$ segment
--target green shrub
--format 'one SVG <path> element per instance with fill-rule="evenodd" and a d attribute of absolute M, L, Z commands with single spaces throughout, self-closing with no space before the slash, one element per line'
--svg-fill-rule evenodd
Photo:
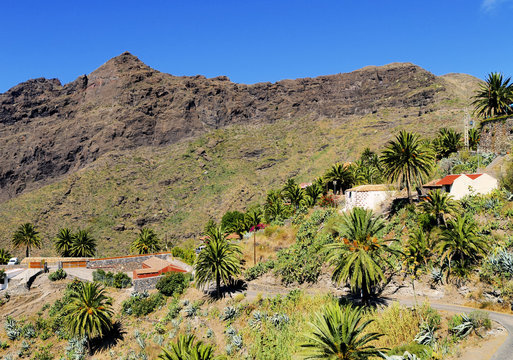
<path fill-rule="evenodd" d="M 196 257 L 195 253 L 193 249 L 186 249 L 179 247 L 173 247 L 171 250 L 172 254 L 174 257 L 178 257 L 191 266 L 194 262 Z"/>
<path fill-rule="evenodd" d="M 67 277 L 67 273 L 62 269 L 59 269 L 54 272 L 48 275 L 49 280 L 52 281 L 56 281 L 64 279 Z"/>
<path fill-rule="evenodd" d="M 189 284 L 190 279 L 190 275 L 179 272 L 169 272 L 157 282 L 156 287 L 162 295 L 169 296 L 178 295 L 182 294 Z"/>
<path fill-rule="evenodd" d="M 126 288 L 131 286 L 132 284 L 131 278 L 127 274 L 123 272 L 119 272 L 115 274 L 111 272 L 106 272 L 101 269 L 93 271 L 93 281 L 102 283 L 106 286 L 118 288 Z"/>
<path fill-rule="evenodd" d="M 125 273 L 123 272 L 119 272 L 114 275 L 113 284 L 114 288 L 127 288 L 131 286 L 132 284 L 131 278 Z"/>
<path fill-rule="evenodd" d="M 246 281 L 251 281 L 263 275 L 271 270 L 275 268 L 275 263 L 272 259 L 267 261 L 258 263 L 258 264 L 252 267 L 247 269 L 243 274 Z"/>
<path fill-rule="evenodd" d="M 406 351 L 412 354 L 414 354 L 422 358 L 422 357 L 430 348 L 429 346 L 425 345 L 418 344 L 417 342 L 413 341 L 413 342 L 406 344 L 401 345 L 393 348 L 388 352 L 388 355 L 403 355 Z"/>
<path fill-rule="evenodd" d="M 489 315 L 489 313 L 483 311 L 475 310 L 469 314 L 469 319 L 473 322 L 476 328 L 483 327 L 488 330 L 489 329 L 491 329 L 492 325 Z"/>
<path fill-rule="evenodd" d="M 144 316 L 154 311 L 159 307 L 165 304 L 166 301 L 164 296 L 162 294 L 158 293 L 153 294 L 149 297 L 147 293 L 135 293 L 128 299 L 122 302 L 122 313 L 129 315 L 133 315 L 137 317 Z"/>

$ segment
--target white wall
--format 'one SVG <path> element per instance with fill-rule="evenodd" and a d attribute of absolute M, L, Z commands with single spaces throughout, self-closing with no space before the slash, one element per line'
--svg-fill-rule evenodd
<path fill-rule="evenodd" d="M 484 195 L 489 193 L 498 187 L 498 180 L 487 174 L 482 174 L 482 175 L 473 180 L 469 177 L 465 175 L 458 177 L 454 182 L 451 188 L 450 194 L 452 195 L 454 199 L 459 200 L 467 195 L 474 194 L 482 194 Z"/>
<path fill-rule="evenodd" d="M 360 207 L 373 210 L 378 210 L 381 204 L 389 197 L 395 192 L 391 191 L 368 191 L 364 192 L 352 191 L 347 191 L 345 195 L 346 201 L 346 210 L 350 210 L 355 207 Z"/>

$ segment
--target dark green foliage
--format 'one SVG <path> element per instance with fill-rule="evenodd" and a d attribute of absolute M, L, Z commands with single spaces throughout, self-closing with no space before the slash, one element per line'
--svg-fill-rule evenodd
<path fill-rule="evenodd" d="M 11 254 L 6 250 L 2 248 L 0 248 L 0 265 L 6 265 L 11 257 Z"/>
<path fill-rule="evenodd" d="M 246 281 L 251 281 L 259 277 L 273 269 L 274 269 L 275 265 L 275 263 L 272 259 L 267 261 L 258 263 L 258 264 L 252 267 L 247 269 L 243 274 Z"/>
<path fill-rule="evenodd" d="M 194 262 L 196 257 L 194 250 L 189 248 L 185 249 L 177 246 L 171 249 L 172 254 L 174 257 L 178 257 L 191 266 Z"/>
<path fill-rule="evenodd" d="M 62 269 L 59 269 L 55 271 L 48 275 L 49 280 L 51 281 L 55 281 L 64 279 L 67 277 L 67 273 Z"/>
<path fill-rule="evenodd" d="M 232 228 L 237 225 L 237 222 L 242 220 L 243 222 L 244 218 L 244 214 L 238 211 L 227 211 L 223 216 L 221 222 L 221 226 L 226 229 Z"/>
<path fill-rule="evenodd" d="M 102 269 L 98 269 L 93 272 L 93 281 L 98 282 L 110 287 L 121 288 L 127 288 L 132 285 L 131 278 L 127 274 L 123 272 L 119 272 L 115 274 L 111 272 L 106 272 Z"/>
<path fill-rule="evenodd" d="M 282 280 L 286 285 L 295 282 L 299 283 L 312 282 L 316 282 L 320 274 L 325 257 L 324 245 L 332 242 L 333 238 L 331 234 L 325 234 L 320 231 L 324 222 L 334 213 L 329 210 L 316 210 L 308 220 L 304 221 L 300 227 L 296 236 L 296 243 L 287 249 L 281 250 L 278 254 L 278 258 L 274 265 L 276 269 L 276 273 L 282 276 Z"/>
<path fill-rule="evenodd" d="M 179 272 L 169 272 L 157 282 L 156 287 L 159 291 L 161 293 L 166 296 L 180 295 L 188 287 L 190 279 L 190 275 Z"/>
<path fill-rule="evenodd" d="M 140 294 L 135 294 L 133 295 L 122 303 L 122 313 L 129 315 L 133 315 L 137 317 L 144 316 L 149 314 L 165 304 L 166 300 L 164 296 L 159 293 L 152 294 L 151 296 L 147 296 L 147 293 Z"/>
<path fill-rule="evenodd" d="M 80 230 L 75 234 L 70 250 L 70 255 L 74 257 L 89 257 L 94 256 L 96 249 L 96 240 L 91 236 L 87 230 Z"/>
<path fill-rule="evenodd" d="M 42 245 L 41 239 L 38 232 L 34 226 L 30 223 L 26 223 L 19 226 L 13 236 L 12 241 L 13 246 L 16 248 L 23 246 L 27 247 L 26 248 L 26 257 L 30 257 L 30 248 L 32 247 L 41 248 L 41 243 Z"/>
<path fill-rule="evenodd" d="M 484 118 L 494 117 L 513 113 L 513 84 L 510 83 L 510 78 L 505 79 L 501 73 L 490 73 L 484 83 L 482 83 L 474 98 L 473 104 L 475 108 L 475 114 Z"/>

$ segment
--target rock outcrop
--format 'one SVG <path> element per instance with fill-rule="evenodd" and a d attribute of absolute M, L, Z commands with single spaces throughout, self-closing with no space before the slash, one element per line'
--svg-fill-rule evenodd
<path fill-rule="evenodd" d="M 177 77 L 154 70 L 128 52 L 112 59 L 90 74 L 82 76 L 65 86 L 56 79 L 34 79 L 20 84 L 0 95 L 0 201 L 4 201 L 26 190 L 40 186 L 60 176 L 84 167 L 106 152 L 143 146 L 160 146 L 231 124 L 249 124 L 270 123 L 286 118 L 330 118 L 342 122 L 346 116 L 374 113 L 386 108 L 418 108 L 419 112 L 428 111 L 438 97 L 445 96 L 444 82 L 432 74 L 413 64 L 403 63 L 377 67 L 368 67 L 350 73 L 250 85 L 233 83 L 226 76 L 208 79 L 203 76 Z"/>

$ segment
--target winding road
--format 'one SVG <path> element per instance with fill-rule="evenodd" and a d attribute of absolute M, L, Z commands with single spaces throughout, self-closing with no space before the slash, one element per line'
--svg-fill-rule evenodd
<path fill-rule="evenodd" d="M 490 319 L 499 323 L 508 331 L 508 337 L 490 359 L 491 360 L 513 360 L 513 315 L 485 310 L 479 310 L 486 312 L 490 315 Z M 469 313 L 477 309 L 464 306 L 432 302 L 430 300 L 430 306 L 438 310 L 461 313 Z M 389 302 L 396 301 L 405 306 L 413 306 L 415 302 L 408 300 L 389 298 Z"/>

